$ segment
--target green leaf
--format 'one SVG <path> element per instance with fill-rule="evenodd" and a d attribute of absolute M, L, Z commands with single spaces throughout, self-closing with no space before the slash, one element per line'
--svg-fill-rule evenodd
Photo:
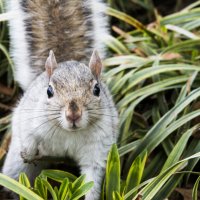
<path fill-rule="evenodd" d="M 1 185 L 18 194 L 22 196 L 26 199 L 31 200 L 43 200 L 43 198 L 42 198 L 23 185 L 19 183 L 13 179 L 10 179 L 12 178 L 6 176 L 6 175 L 0 173 L 0 185 Z"/>
<path fill-rule="evenodd" d="M 124 13 L 111 8 L 107 8 L 106 13 L 111 16 L 115 17 L 126 22 L 127 23 L 133 26 L 139 30 L 147 34 L 151 37 L 154 38 L 154 33 L 150 31 L 140 22 L 136 19 Z"/>
<path fill-rule="evenodd" d="M 178 161 L 182 154 L 190 137 L 194 131 L 194 128 L 193 128 L 191 129 L 190 129 L 184 133 L 175 146 L 172 151 L 169 155 L 168 158 L 165 163 L 161 171 L 161 172 L 164 171 L 172 165 Z M 197 128 L 196 126 L 195 128 Z"/>
<path fill-rule="evenodd" d="M 146 180 L 152 177 L 153 177 L 159 173 L 162 168 L 163 164 L 165 163 L 166 157 L 164 153 L 165 152 L 161 152 L 161 151 L 157 153 L 156 154 L 152 159 L 151 157 L 151 162 L 149 163 L 148 164 L 144 171 L 143 178 L 143 180 Z"/>
<path fill-rule="evenodd" d="M 172 24 L 182 24 L 180 23 L 191 21 L 196 19 L 200 17 L 200 8 L 197 8 L 193 9 L 189 11 L 177 12 L 179 13 L 172 14 L 165 17 L 161 20 L 161 25 Z"/>
<path fill-rule="evenodd" d="M 104 66 L 107 67 L 116 65 L 129 64 L 134 64 L 136 62 L 140 62 L 144 61 L 143 62 L 148 60 L 148 59 L 133 55 L 126 55 L 122 56 L 117 56 L 105 59 L 103 62 Z"/>
<path fill-rule="evenodd" d="M 65 178 L 62 183 L 60 187 L 58 192 L 58 196 L 60 200 L 64 200 L 67 199 L 68 186 L 69 182 L 68 178 Z"/>
<path fill-rule="evenodd" d="M 132 151 L 139 145 L 140 141 L 141 140 L 138 140 L 134 141 L 125 145 L 121 146 L 118 150 L 119 150 L 119 153 L 120 157 Z"/>
<path fill-rule="evenodd" d="M 147 157 L 147 153 L 145 152 L 144 152 L 136 158 L 132 164 L 129 170 L 128 175 L 126 181 L 126 193 L 130 191 L 133 188 L 139 185 L 142 177 L 146 161 Z M 127 198 L 127 200 L 132 200 L 132 198 L 136 195 L 137 191 Z"/>
<path fill-rule="evenodd" d="M 132 76 L 130 80 L 130 84 L 128 86 L 123 92 L 123 94 L 125 93 L 136 85 L 140 82 L 154 75 L 166 72 L 178 70 L 191 71 L 200 71 L 200 67 L 199 66 L 183 64 L 169 64 L 167 65 L 160 65 L 153 68 L 148 68 L 141 70 L 137 72 Z"/>
<path fill-rule="evenodd" d="M 76 190 L 72 195 L 71 200 L 77 200 L 83 196 L 93 187 L 94 183 L 93 182 L 89 182 L 84 184 Z"/>
<path fill-rule="evenodd" d="M 5 47 L 5 45 L 4 47 L 1 43 L 0 45 L 0 49 L 5 55 L 11 67 L 13 73 L 14 71 L 13 63 L 10 57 L 9 53 Z"/>
<path fill-rule="evenodd" d="M 26 174 L 25 173 L 21 173 L 19 177 L 19 183 L 20 183 L 27 187 L 28 188 L 30 188 L 31 187 L 30 182 Z"/>
<path fill-rule="evenodd" d="M 199 176 L 194 185 L 192 193 L 192 200 L 198 200 L 198 192 L 199 190 L 198 189 L 200 180 L 200 176 Z"/>
<path fill-rule="evenodd" d="M 120 194 L 119 192 L 115 192 L 114 190 L 113 194 L 113 198 L 111 199 L 116 200 L 124 200 L 124 199 Z"/>
<path fill-rule="evenodd" d="M 132 92 L 126 95 L 123 99 L 118 102 L 117 106 L 119 107 L 123 107 L 125 106 L 136 99 L 137 98 L 148 93 L 157 93 L 160 89 L 176 84 L 183 82 L 186 82 L 188 80 L 188 76 L 174 76 L 176 77 L 165 79 L 166 80 L 156 82 L 147 86 L 143 87 L 142 88 Z"/>
<path fill-rule="evenodd" d="M 58 182 L 62 183 L 62 181 L 66 178 L 70 179 L 69 180 L 69 181 L 73 181 L 72 182 L 76 180 L 77 177 L 70 173 L 64 171 L 58 170 L 43 170 L 41 174 L 48 177 L 49 178 Z"/>
<path fill-rule="evenodd" d="M 27 187 L 28 188 L 32 187 L 31 186 L 28 178 L 25 173 L 21 173 L 19 177 L 19 183 Z M 20 200 L 24 200 L 26 199 L 22 196 L 20 196 Z"/>
<path fill-rule="evenodd" d="M 86 175 L 81 175 L 80 177 L 75 180 L 72 184 L 72 190 L 73 188 L 72 193 L 76 191 L 77 189 L 83 185 L 86 177 Z"/>
<path fill-rule="evenodd" d="M 146 185 L 154 180 L 156 178 L 152 178 L 143 182 L 139 185 L 130 190 L 126 195 L 125 193 L 124 199 L 126 200 L 128 198 L 137 191 Z"/>
<path fill-rule="evenodd" d="M 191 50 L 198 49 L 200 48 L 200 39 L 191 39 L 193 40 L 188 40 L 181 42 L 178 43 L 168 47 L 169 48 L 167 48 L 162 52 L 163 54 L 167 52 L 178 52 L 187 51 Z"/>
<path fill-rule="evenodd" d="M 108 155 L 108 157 L 106 169 L 106 199 L 112 199 L 114 190 L 116 192 L 120 192 L 120 161 L 118 152 L 116 144 L 113 144 L 111 149 Z"/>
<path fill-rule="evenodd" d="M 45 185 L 43 184 L 42 179 L 45 179 L 45 176 L 44 178 L 41 174 L 40 176 L 36 177 L 34 183 L 34 189 L 36 192 L 38 194 L 43 198 L 46 200 L 47 200 L 47 189 Z"/>
<path fill-rule="evenodd" d="M 57 193 L 59 193 L 58 188 L 56 185 L 54 188 L 54 191 L 57 197 L 58 197 L 59 194 Z"/>
<path fill-rule="evenodd" d="M 43 184 L 44 184 L 50 193 L 53 199 L 54 200 L 58 200 L 56 193 L 50 184 L 46 179 L 42 179 Z"/>
<path fill-rule="evenodd" d="M 135 71 L 140 68 L 146 65 L 151 63 L 153 61 L 149 60 L 151 61 L 147 60 L 142 60 L 140 61 L 135 61 L 134 63 L 128 64 L 124 64 L 114 68 L 110 70 L 104 75 L 107 77 L 112 77 L 118 73 L 122 72 L 123 71 L 128 69 L 132 69 L 133 72 L 133 70 Z"/>
<path fill-rule="evenodd" d="M 105 44 L 109 47 L 114 51 L 120 55 L 123 54 L 128 54 L 130 53 L 128 49 L 127 49 L 125 45 L 115 38 L 109 35 L 104 39 Z"/>

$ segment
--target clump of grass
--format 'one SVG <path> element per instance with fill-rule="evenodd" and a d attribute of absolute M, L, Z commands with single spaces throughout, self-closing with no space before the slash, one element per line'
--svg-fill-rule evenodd
<path fill-rule="evenodd" d="M 143 182 L 156 175 L 160 176 L 164 170 L 166 170 L 172 166 L 182 158 L 196 154 L 200 151 L 199 131 L 198 133 L 199 122 L 198 117 L 200 114 L 198 98 L 199 97 L 200 43 L 199 6 L 200 0 L 179 12 L 163 17 L 155 13 L 156 20 L 149 25 L 145 25 L 136 19 L 122 12 L 109 8 L 107 13 L 132 26 L 132 31 L 127 32 L 114 25 L 113 29 L 119 37 L 110 36 L 106 41 L 114 56 L 105 60 L 106 72 L 105 76 L 115 99 L 120 115 L 120 128 L 119 151 L 122 158 L 122 174 L 127 175 L 132 164 L 146 149 L 149 162 L 146 166 L 143 173 Z M 183 188 L 187 186 L 190 175 L 190 173 L 185 175 L 181 173 L 171 176 L 164 184 L 150 199 L 159 199 L 168 198 L 178 185 Z M 199 159 L 199 155 L 197 158 L 188 162 L 188 164 L 182 170 L 192 172 Z"/>

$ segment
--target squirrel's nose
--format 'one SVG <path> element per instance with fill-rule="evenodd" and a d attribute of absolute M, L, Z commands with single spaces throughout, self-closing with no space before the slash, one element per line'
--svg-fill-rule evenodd
<path fill-rule="evenodd" d="M 82 114 L 81 110 L 75 101 L 71 101 L 69 104 L 69 106 L 67 110 L 66 111 L 66 119 L 70 122 L 74 124 L 74 123 L 79 121 L 80 119 Z"/>
<path fill-rule="evenodd" d="M 81 112 L 75 112 L 77 113 L 71 112 L 67 112 L 66 115 L 67 120 L 71 122 L 72 123 L 78 122 L 81 118 Z"/>

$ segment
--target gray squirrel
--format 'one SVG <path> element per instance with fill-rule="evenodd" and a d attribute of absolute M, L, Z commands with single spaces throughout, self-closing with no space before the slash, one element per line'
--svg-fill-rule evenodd
<path fill-rule="evenodd" d="M 8 11 L 15 12 L 17 17 L 9 21 L 11 41 L 11 51 L 16 68 L 15 75 L 16 79 L 25 91 L 23 96 L 14 110 L 12 120 L 12 135 L 10 147 L 2 169 L 3 173 L 17 180 L 20 172 L 25 172 L 32 181 L 44 168 L 48 167 L 48 163 L 37 161 L 45 156 L 62 157 L 68 156 L 73 158 L 79 166 L 82 174 L 86 174 L 86 181 L 94 181 L 94 186 L 91 190 L 85 197 L 86 200 L 97 200 L 100 196 L 102 178 L 104 177 L 107 156 L 112 144 L 116 142 L 118 135 L 118 115 L 110 93 L 101 78 L 102 63 L 97 51 L 92 51 L 97 48 L 102 58 L 105 53 L 104 46 L 102 40 L 107 34 L 106 23 L 107 25 L 107 19 L 102 12 L 106 9 L 104 3 L 99 0 L 7 0 L 7 5 Z M 33 161 L 38 163 L 34 165 Z"/>

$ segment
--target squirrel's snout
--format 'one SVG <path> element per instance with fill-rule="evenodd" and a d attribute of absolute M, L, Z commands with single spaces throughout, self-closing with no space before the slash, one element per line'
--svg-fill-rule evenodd
<path fill-rule="evenodd" d="M 74 112 L 76 113 L 72 112 L 66 112 L 66 116 L 67 120 L 71 122 L 72 123 L 78 122 L 81 118 L 81 112 Z"/>
<path fill-rule="evenodd" d="M 72 102 L 70 102 L 68 109 L 67 108 L 65 115 L 66 113 L 66 119 L 70 122 L 74 124 L 79 121 L 80 121 L 82 114 L 82 112 L 81 111 L 77 105 L 73 100 Z"/>

